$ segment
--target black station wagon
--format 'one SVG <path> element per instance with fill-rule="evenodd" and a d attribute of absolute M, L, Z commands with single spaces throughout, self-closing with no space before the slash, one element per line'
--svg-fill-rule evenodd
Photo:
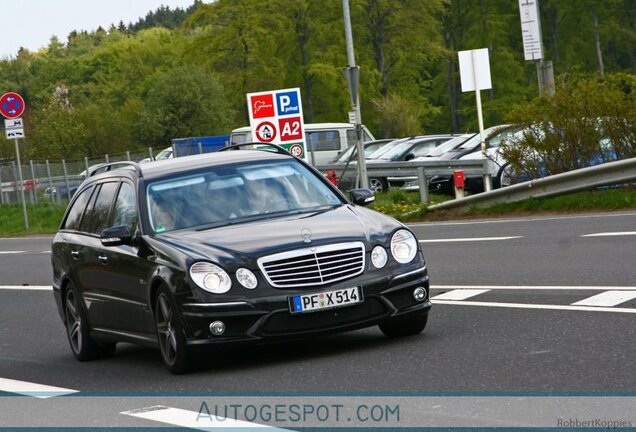
<path fill-rule="evenodd" d="M 377 325 L 389 337 L 417 334 L 425 328 L 430 307 L 428 275 L 421 249 L 412 231 L 393 219 L 363 207 L 375 198 L 369 189 L 350 190 L 351 201 L 314 168 L 280 149 L 227 151 L 121 167 L 89 177 L 79 188 L 67 210 L 52 247 L 53 285 L 55 300 L 65 326 L 73 354 L 80 362 L 114 354 L 116 342 L 129 342 L 158 347 L 167 368 L 175 374 L 187 371 L 192 356 L 202 349 L 235 343 L 278 341 Z"/>

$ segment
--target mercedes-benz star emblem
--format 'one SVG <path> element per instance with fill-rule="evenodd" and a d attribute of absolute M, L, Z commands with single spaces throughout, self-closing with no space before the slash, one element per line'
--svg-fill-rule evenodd
<path fill-rule="evenodd" d="M 301 229 L 301 236 L 304 242 L 306 243 L 310 243 L 312 234 L 310 229 L 306 228 L 302 228 L 304 229 Z"/>

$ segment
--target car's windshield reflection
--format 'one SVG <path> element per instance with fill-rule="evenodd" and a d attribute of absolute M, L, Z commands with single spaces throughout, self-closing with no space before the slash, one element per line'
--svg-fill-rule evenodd
<path fill-rule="evenodd" d="M 240 166 L 224 167 L 214 167 L 206 171 L 151 183 L 147 186 L 149 223 L 154 232 L 158 233 L 181 229 L 206 229 L 283 215 L 326 210 L 344 203 L 328 186 L 295 160 L 281 163 L 267 163 L 257 162 Z"/>

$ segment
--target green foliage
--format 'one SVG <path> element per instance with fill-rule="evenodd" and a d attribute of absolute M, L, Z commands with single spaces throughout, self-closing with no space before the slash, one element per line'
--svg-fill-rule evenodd
<path fill-rule="evenodd" d="M 174 137 L 216 135 L 223 134 L 229 129 L 232 112 L 224 97 L 223 89 L 214 75 L 207 72 L 199 66 L 187 65 L 173 68 L 160 75 L 148 92 L 146 99 L 146 107 L 139 121 L 139 135 L 142 141 L 155 146 L 165 146 L 170 144 L 170 139 Z"/>
<path fill-rule="evenodd" d="M 166 144 L 172 138 L 214 133 L 224 134 L 247 123 L 245 93 L 300 86 L 306 122 L 346 121 L 351 104 L 341 69 L 347 64 L 341 0 L 219 0 L 212 2 L 194 1 L 188 9 L 172 9 L 162 6 L 135 23 L 116 23 L 106 29 L 70 32 L 68 42 L 52 37 L 48 46 L 36 53 L 23 49 L 13 58 L 0 60 L 0 92 L 17 91 L 27 98 L 27 156 L 36 158 L 65 156 L 76 158 Z M 461 93 L 456 52 L 476 48 L 489 48 L 493 89 L 481 92 L 486 127 L 503 122 L 512 106 L 529 102 L 537 93 L 535 65 L 524 61 L 517 1 L 498 0 L 350 0 L 356 61 L 361 67 L 360 97 L 364 121 L 377 136 L 475 131 L 477 127 L 474 93 Z M 609 87 L 627 94 L 633 88 L 636 69 L 636 3 L 632 0 L 541 0 L 540 10 L 547 57 L 553 60 L 556 75 L 603 72 Z M 629 136 L 622 124 L 602 125 L 623 156 L 630 153 L 629 140 L 623 142 L 619 136 Z M 56 87 L 68 88 L 69 112 L 51 104 Z M 11 157 L 10 145 L 0 137 L 0 157 Z M 607 116 L 625 108 L 626 99 L 619 102 Z M 185 105 L 186 96 L 194 99 L 190 110 Z"/>
<path fill-rule="evenodd" d="M 0 206 L 0 237 L 19 236 L 37 234 L 48 234 L 56 232 L 59 227 L 63 216 L 66 209 L 66 205 L 58 205 L 48 202 L 43 202 L 39 204 L 28 206 L 29 231 L 25 231 L 24 226 L 23 210 L 21 205 L 8 205 Z"/>
<path fill-rule="evenodd" d="M 537 99 L 529 103 L 517 106 L 510 116 L 508 121 L 524 126 L 525 132 L 520 138 L 502 145 L 503 155 L 516 172 L 523 172 L 534 178 L 568 171 L 608 161 L 636 156 L 636 99 L 632 93 L 627 94 L 615 84 L 626 85 L 625 81 L 618 80 L 601 82 L 589 79 L 572 77 L 569 81 L 558 84 L 554 96 Z"/>

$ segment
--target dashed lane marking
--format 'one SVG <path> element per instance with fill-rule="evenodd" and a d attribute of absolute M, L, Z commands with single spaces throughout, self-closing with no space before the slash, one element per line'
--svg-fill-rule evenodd
<path fill-rule="evenodd" d="M 24 253 L 27 251 L 0 251 L 0 255 L 18 254 Z"/>
<path fill-rule="evenodd" d="M 37 291 L 51 291 L 53 286 L 49 285 L 42 286 L 34 285 L 0 285 L 0 290 L 14 290 Z"/>
<path fill-rule="evenodd" d="M 632 231 L 630 232 L 624 231 L 626 232 L 605 232 L 595 233 L 583 235 L 580 237 L 604 237 L 623 236 L 634 236 L 636 235 L 636 231 Z"/>
<path fill-rule="evenodd" d="M 150 420 L 175 426 L 201 430 L 222 429 L 234 429 L 253 428 L 268 429 L 280 431 L 285 430 L 269 426 L 238 420 L 220 417 L 213 415 L 209 416 L 206 414 L 202 415 L 198 412 L 163 406 L 155 406 L 128 411 L 121 412 L 120 414 Z"/>
<path fill-rule="evenodd" d="M 420 243 L 436 243 L 459 242 L 468 242 L 491 241 L 501 241 L 515 239 L 523 238 L 523 236 L 507 236 L 505 237 L 476 237 L 460 238 L 438 239 L 431 239 L 419 240 Z"/>
<path fill-rule="evenodd" d="M 611 307 L 621 304 L 636 298 L 636 290 L 634 291 L 607 291 L 585 299 L 579 301 L 571 304 L 577 306 L 589 306 L 600 307 L 598 306 Z"/>
<path fill-rule="evenodd" d="M 5 392 L 29 396 L 42 399 L 75 393 L 79 391 L 69 389 L 45 385 L 23 381 L 14 380 L 12 379 L 0 378 L 0 391 Z"/>
<path fill-rule="evenodd" d="M 465 289 L 470 290 L 475 289 L 498 290 L 554 290 L 577 291 L 629 291 L 636 290 L 636 286 L 550 286 L 552 285 L 542 286 L 516 285 L 431 285 L 430 288 L 437 290 L 456 290 Z"/>
<path fill-rule="evenodd" d="M 488 307 L 503 308 L 528 309 L 554 310 L 577 311 L 600 312 L 625 313 L 636 314 L 636 308 L 623 308 L 609 307 L 587 306 L 563 305 L 531 304 L 509 303 L 485 302 L 469 301 L 433 300 L 434 304 L 466 306 Z"/>
<path fill-rule="evenodd" d="M 437 295 L 431 298 L 431 300 L 463 300 L 479 295 L 491 290 L 485 289 L 462 289 L 460 290 L 454 290 Z"/>

